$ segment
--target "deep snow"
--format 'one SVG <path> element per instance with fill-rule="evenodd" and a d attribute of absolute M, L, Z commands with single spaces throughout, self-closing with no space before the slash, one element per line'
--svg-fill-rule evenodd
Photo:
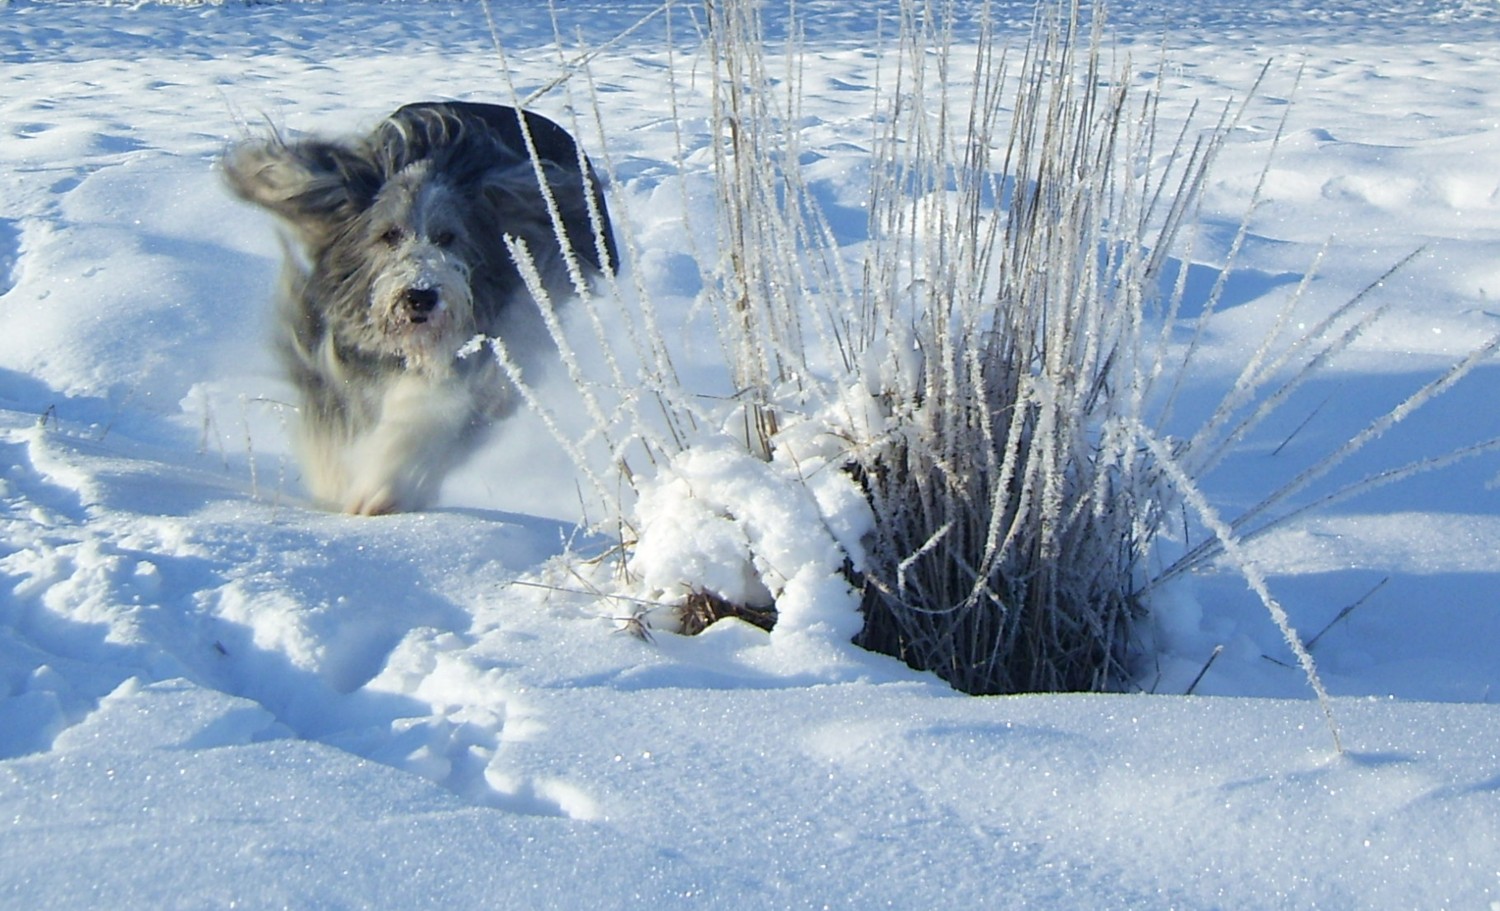
<path fill-rule="evenodd" d="M 1306 637 L 1331 689 L 1347 752 L 1339 757 L 1275 628 L 1232 569 L 1178 582 L 1157 600 L 1161 664 L 1141 682 L 1157 694 L 970 699 L 830 634 L 769 636 L 725 623 L 694 639 L 621 632 L 635 605 L 592 598 L 556 554 L 601 546 L 572 530 L 582 495 L 574 472 L 533 418 L 514 419 L 431 513 L 361 520 L 306 509 L 285 444 L 288 397 L 262 342 L 278 247 L 271 225 L 222 191 L 211 165 L 227 141 L 263 127 L 349 131 L 415 98 L 508 99 L 481 5 L 438 2 L 175 7 L 15 1 L 0 7 L 0 449 L 0 906 L 21 908 L 396 907 L 1494 907 L 1500 900 L 1500 608 L 1500 463 L 1484 457 L 1320 510 L 1255 543 L 1255 557 Z M 1118 8 L 1117 33 L 1147 85 L 1161 75 L 1167 119 L 1243 94 L 1269 57 L 1268 81 L 1213 175 L 1193 269 L 1201 298 L 1247 207 L 1281 115 L 1293 104 L 1245 247 L 1188 389 L 1184 421 L 1242 361 L 1325 242 L 1329 248 L 1305 306 L 1314 314 L 1344 301 L 1418 246 L 1425 253 L 1377 291 L 1394 311 L 1239 453 L 1210 489 L 1218 503 L 1242 505 L 1400 400 L 1496 331 L 1500 259 L 1500 8 L 1491 2 L 1173 3 Z M 693 300 L 712 221 L 706 102 L 709 72 L 682 9 L 678 53 L 668 58 L 660 17 L 592 61 L 606 132 L 583 140 L 613 171 L 611 204 L 642 250 L 627 266 L 684 341 L 683 372 L 722 392 Z M 843 239 L 859 244 L 876 66 L 873 3 L 807 3 L 803 137 L 808 175 Z M 1339 473 L 1342 479 L 1499 435 L 1494 366 L 1486 366 Z M 552 25 L 541 10 L 495 4 L 496 23 L 522 96 L 559 72 Z M 607 41 L 654 8 L 646 3 L 561 3 L 558 20 L 569 45 Z M 662 82 L 670 61 L 682 91 L 681 154 Z M 1021 4 L 999 12 L 1018 37 L 1031 14 Z M 536 107 L 562 120 L 567 97 L 554 91 Z M 1225 648 L 1188 699 L 1181 696 L 1218 645 Z"/>

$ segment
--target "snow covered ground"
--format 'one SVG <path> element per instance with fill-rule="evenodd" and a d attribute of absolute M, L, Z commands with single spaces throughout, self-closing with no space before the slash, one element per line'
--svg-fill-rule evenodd
<path fill-rule="evenodd" d="M 14 1 L 0 5 L 0 780 L 0 906 L 12 908 L 831 907 L 1500 908 L 1500 459 L 1480 458 L 1317 511 L 1255 544 L 1258 562 L 1314 649 L 1347 747 L 1340 756 L 1266 613 L 1231 569 L 1175 584 L 1156 604 L 1163 655 L 1138 695 L 971 698 L 852 645 L 795 650 L 741 624 L 644 642 L 617 629 L 629 606 L 510 582 L 521 576 L 569 580 L 549 559 L 574 546 L 579 494 L 572 470 L 533 418 L 517 417 L 428 513 L 360 520 L 307 509 L 286 449 L 288 396 L 264 345 L 266 303 L 280 254 L 270 224 L 223 193 L 212 165 L 225 143 L 269 123 L 288 130 L 352 131 L 417 98 L 510 99 L 480 4 L 454 2 L 177 6 Z M 1419 246 L 1423 255 L 1376 291 L 1393 312 L 1243 450 L 1211 488 L 1218 503 L 1242 505 L 1396 403 L 1500 329 L 1500 9 L 1492 0 L 1282 3 L 1160 1 L 1117 8 L 1117 33 L 1147 85 L 1161 75 L 1166 120 L 1244 93 L 1268 58 L 1268 78 L 1208 188 L 1195 275 L 1206 288 L 1246 210 L 1280 117 L 1290 116 L 1218 320 L 1199 355 L 1185 420 L 1244 358 L 1325 243 L 1309 311 L 1338 305 Z M 695 334 L 695 224 L 711 224 L 705 62 L 682 10 L 674 57 L 657 18 L 592 62 L 606 133 L 582 138 L 612 169 L 611 205 L 642 247 L 627 267 L 673 324 Z M 803 132 L 813 187 L 850 243 L 858 241 L 876 59 L 876 0 L 799 3 L 807 19 Z M 1486 365 L 1340 472 L 1342 480 L 1500 435 L 1496 367 Z M 538 5 L 494 2 L 495 21 L 522 96 L 560 72 L 552 24 Z M 654 8 L 635 1 L 557 4 L 568 45 L 604 43 Z M 682 88 L 682 171 L 662 73 L 671 65 Z M 1001 5 L 999 19 L 1022 36 L 1030 7 Z M 554 91 L 535 107 L 564 120 L 566 94 Z M 1220 644 L 1193 697 L 1181 696 Z"/>

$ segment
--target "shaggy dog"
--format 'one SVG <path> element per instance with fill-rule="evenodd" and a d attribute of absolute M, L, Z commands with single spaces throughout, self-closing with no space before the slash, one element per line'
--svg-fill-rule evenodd
<path fill-rule="evenodd" d="M 573 293 L 589 272 L 617 269 L 616 250 L 599 180 L 567 131 L 541 116 L 504 106 L 453 102 L 404 105 L 363 138 L 341 141 L 272 138 L 241 143 L 227 151 L 222 165 L 233 193 L 279 216 L 290 229 L 277 324 L 279 353 L 300 395 L 299 456 L 310 493 L 325 506 L 365 515 L 420 508 L 433 500 L 445 474 L 473 448 L 490 422 L 514 410 L 517 395 L 494 357 L 458 355 L 475 336 L 500 337 L 518 361 L 549 344 L 521 266 L 528 260 L 537 267 L 533 282 L 550 302 Z"/>

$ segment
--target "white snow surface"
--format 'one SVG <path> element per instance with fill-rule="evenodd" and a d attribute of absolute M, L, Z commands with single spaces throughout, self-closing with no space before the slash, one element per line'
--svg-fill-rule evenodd
<path fill-rule="evenodd" d="M 729 620 L 694 638 L 624 633 L 634 604 L 585 595 L 587 573 L 557 555 L 597 553 L 600 542 L 573 532 L 581 501 L 573 469 L 534 417 L 513 418 L 430 512 L 367 520 L 306 507 L 286 445 L 289 396 L 264 343 L 279 249 L 270 223 L 223 192 L 213 164 L 227 142 L 265 128 L 349 132 L 418 99 L 511 100 L 481 4 L 455 2 L 178 5 L 0 2 L 0 889 L 2 908 L 1497 908 L 1500 895 L 1500 463 L 1485 457 L 1324 507 L 1255 542 L 1253 555 L 1322 667 L 1346 750 L 1340 755 L 1274 625 L 1231 567 L 1175 583 L 1153 600 L 1158 657 L 1134 694 L 974 698 L 848 643 L 854 596 L 838 582 L 839 543 L 858 538 L 860 513 L 837 485 L 785 487 L 786 470 L 713 449 L 684 457 L 656 480 L 658 524 L 635 558 L 647 586 L 668 595 L 673 568 L 705 554 L 747 600 L 777 595 L 787 616 L 773 635 Z M 1333 0 L 1311 3 L 1164 0 L 1116 8 L 1114 42 L 1134 57 L 1142 87 L 1161 82 L 1165 120 L 1244 94 L 1268 59 L 1267 79 L 1208 186 L 1188 296 L 1205 294 L 1250 202 L 1281 116 L 1289 117 L 1223 302 L 1183 398 L 1184 422 L 1223 386 L 1325 244 L 1329 249 L 1303 303 L 1313 314 L 1343 302 L 1417 247 L 1423 255 L 1376 290 L 1393 311 L 1210 480 L 1215 503 L 1242 506 L 1396 403 L 1500 329 L 1500 6 L 1489 0 Z M 658 18 L 592 61 L 604 135 L 582 104 L 579 136 L 611 174 L 610 204 L 639 250 L 625 266 L 684 345 L 683 374 L 715 385 L 706 317 L 692 308 L 713 225 L 705 60 L 683 8 L 673 56 Z M 860 244 L 881 19 L 878 0 L 805 1 L 803 142 L 808 179 L 843 241 Z M 1500 435 L 1496 368 L 1486 364 L 1329 483 Z M 545 5 L 494 3 L 495 24 L 520 95 L 551 81 L 561 67 Z M 557 3 L 569 53 L 605 42 L 654 8 L 646 2 Z M 999 19 L 1020 41 L 1031 8 L 998 4 Z M 571 126 L 566 89 L 534 106 Z M 677 126 L 663 85 L 667 65 L 680 69 Z M 1224 651 L 1185 697 L 1216 645 Z"/>

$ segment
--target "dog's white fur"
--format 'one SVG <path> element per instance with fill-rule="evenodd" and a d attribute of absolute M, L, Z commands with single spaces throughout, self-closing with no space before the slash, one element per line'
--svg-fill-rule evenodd
<path fill-rule="evenodd" d="M 353 513 L 372 514 L 419 508 L 431 502 L 447 472 L 468 453 L 490 423 L 514 410 L 516 396 L 492 357 L 458 358 L 459 350 L 475 335 L 500 336 L 521 359 L 547 346 L 539 312 L 507 250 L 506 237 L 522 241 L 532 256 L 549 298 L 573 292 L 566 256 L 595 269 L 614 269 L 615 251 L 599 183 L 570 136 L 548 120 L 507 107 L 460 103 L 426 103 L 401 108 L 366 137 L 345 141 L 271 139 L 242 143 L 224 157 L 225 176 L 234 193 L 279 215 L 291 230 L 279 310 L 279 346 L 290 377 L 301 394 L 298 450 L 308 491 L 321 503 Z"/>

